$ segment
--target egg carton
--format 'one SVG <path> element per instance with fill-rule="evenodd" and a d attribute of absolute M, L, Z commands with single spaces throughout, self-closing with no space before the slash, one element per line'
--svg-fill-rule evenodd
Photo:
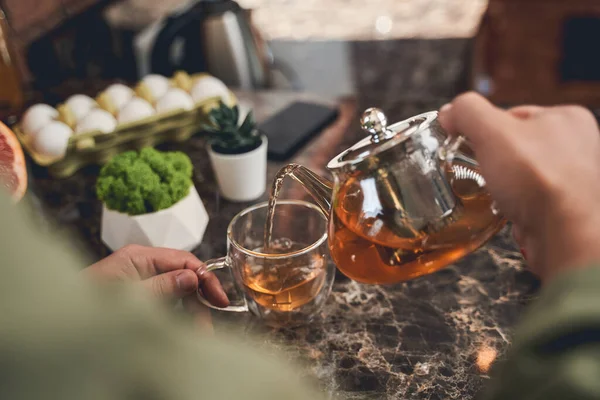
<path fill-rule="evenodd" d="M 47 169 L 50 175 L 56 178 L 66 178 L 72 175 L 85 166 L 95 164 L 100 165 L 104 164 L 117 154 L 129 150 L 136 150 L 146 147 L 152 147 L 165 142 L 180 142 L 185 141 L 201 130 L 201 126 L 208 122 L 208 116 L 211 110 L 219 105 L 220 97 L 211 97 L 195 104 L 194 108 L 190 110 L 174 110 L 131 122 L 118 125 L 112 133 L 97 131 L 75 134 L 70 137 L 65 155 L 61 157 L 51 157 L 35 150 L 32 136 L 24 134 L 19 122 L 11 127 L 25 150 L 35 163 Z M 176 79 L 177 74 L 171 80 L 172 86 L 186 89 L 184 80 Z M 237 104 L 237 97 L 230 91 L 229 107 Z M 209 74 L 195 74 L 189 78 L 195 80 Z M 103 102 L 98 102 L 100 107 L 104 109 Z M 63 106 L 59 105 L 57 110 Z"/>

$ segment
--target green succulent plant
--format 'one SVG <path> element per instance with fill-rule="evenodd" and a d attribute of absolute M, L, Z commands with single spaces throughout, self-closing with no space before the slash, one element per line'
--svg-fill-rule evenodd
<path fill-rule="evenodd" d="M 192 186 L 192 180 L 193 166 L 188 156 L 180 152 L 161 152 L 151 148 L 144 148 L 139 153 L 135 151 L 127 151 L 112 158 L 101 170 L 96 185 L 97 196 L 109 209 L 132 215 L 137 215 L 155 212 L 172 206 L 187 196 Z"/>
<path fill-rule="evenodd" d="M 239 109 L 237 105 L 230 107 L 220 101 L 219 107 L 215 108 L 209 113 L 208 118 L 210 123 L 203 126 L 203 130 L 210 135 L 212 149 L 216 152 L 226 154 L 242 154 L 253 150 L 257 148 L 261 145 L 262 141 L 260 133 L 257 129 L 255 120 L 251 111 L 247 115 L 243 122 L 239 125 Z"/>

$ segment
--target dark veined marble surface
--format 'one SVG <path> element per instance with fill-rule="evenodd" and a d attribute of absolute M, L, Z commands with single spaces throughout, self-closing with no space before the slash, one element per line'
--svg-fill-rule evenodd
<path fill-rule="evenodd" d="M 250 316 L 215 314 L 215 325 L 232 323 L 239 329 L 263 339 L 265 346 L 283 351 L 292 360 L 301 364 L 305 375 L 316 380 L 325 393 L 332 399 L 473 399 L 487 380 L 490 365 L 505 355 L 522 310 L 535 294 L 539 282 L 526 270 L 507 227 L 485 246 L 454 265 L 427 277 L 394 286 L 365 286 L 338 275 L 332 294 L 320 318 L 307 327 L 276 330 L 266 328 Z M 362 136 L 357 124 L 358 112 L 371 105 L 384 108 L 391 122 L 437 108 L 457 93 L 460 78 L 464 76 L 464 66 L 458 58 L 465 57 L 468 49 L 466 41 L 450 41 L 405 42 L 394 45 L 385 42 L 357 44 L 354 55 L 358 68 L 356 99 L 337 101 L 341 111 L 340 118 L 319 137 L 307 145 L 296 157 L 296 161 L 323 173 L 325 162 Z M 47 177 L 41 168 L 32 168 L 32 190 L 43 210 L 63 228 L 73 232 L 93 260 L 109 253 L 99 239 L 101 207 L 93 194 L 97 168 L 90 167 L 67 179 L 58 181 Z M 195 183 L 211 218 L 204 241 L 194 253 L 202 259 L 224 256 L 226 250 L 225 232 L 229 220 L 249 204 L 230 203 L 220 198 L 210 169 L 203 138 L 195 138 L 183 144 L 163 148 L 182 150 L 189 154 L 195 164 Z M 301 98 L 332 103 L 327 99 L 289 93 L 240 94 L 241 99 L 252 104 L 261 120 L 295 99 Z M 270 163 L 268 174 L 270 180 L 282 164 Z"/>
<path fill-rule="evenodd" d="M 291 360 L 301 365 L 306 376 L 315 380 L 332 399 L 470 399 L 475 397 L 488 379 L 491 365 L 504 357 L 522 310 L 534 295 L 538 284 L 534 277 L 525 270 L 520 253 L 515 249 L 508 226 L 485 246 L 454 265 L 427 277 L 392 286 L 365 286 L 338 275 L 328 305 L 318 320 L 307 326 L 299 328 L 274 330 L 266 328 L 254 318 L 246 316 L 240 324 L 239 316 L 227 317 L 227 321 L 237 320 L 244 330 L 285 352 Z"/>

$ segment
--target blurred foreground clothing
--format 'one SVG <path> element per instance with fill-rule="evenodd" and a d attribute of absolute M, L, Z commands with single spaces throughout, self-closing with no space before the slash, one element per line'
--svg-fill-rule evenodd
<path fill-rule="evenodd" d="M 232 339 L 206 337 L 180 326 L 162 308 L 130 285 L 94 285 L 78 273 L 85 263 L 73 257 L 66 240 L 55 237 L 41 237 L 34 227 L 4 197 L 0 196 L 0 332 L 0 398 L 15 400 L 55 399 L 68 400 L 120 399 L 169 400 L 189 399 L 218 400 L 318 400 L 319 396 L 297 378 L 296 374 L 279 362 L 241 345 Z M 508 361 L 499 365 L 483 399 L 490 400 L 545 399 L 577 400 L 600 399 L 600 268 L 588 268 L 558 278 L 544 290 L 540 299 L 530 310 L 519 330 Z"/>
<path fill-rule="evenodd" d="M 518 399 L 537 400 L 583 400 L 600 399 L 600 268 L 595 266 L 585 269 L 578 269 L 561 276 L 556 276 L 551 283 L 542 290 L 541 296 L 526 314 L 516 333 L 513 345 L 506 362 L 497 364 L 492 373 L 492 378 L 484 400 L 514 400 Z"/>
<path fill-rule="evenodd" d="M 300 382 L 296 374 L 280 363 L 239 344 L 233 339 L 206 337 L 180 326 L 162 306 L 127 284 L 94 285 L 78 273 L 86 263 L 74 257 L 68 240 L 55 237 L 40 237 L 34 226 L 4 197 L 0 196 L 0 324 L 0 398 L 15 400 L 55 399 L 68 400 L 120 399 L 169 400 L 187 399 L 222 400 L 244 399 L 251 400 L 279 399 L 302 400 L 319 398 L 307 385 Z"/>

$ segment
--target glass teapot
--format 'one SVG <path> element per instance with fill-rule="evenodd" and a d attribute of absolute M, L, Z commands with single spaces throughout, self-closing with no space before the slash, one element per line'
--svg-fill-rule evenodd
<path fill-rule="evenodd" d="M 284 176 L 291 176 L 305 188 L 329 218 L 329 246 L 332 257 L 339 270 L 353 280 L 373 284 L 390 284 L 411 279 L 437 271 L 477 249 L 501 229 L 505 221 L 495 208 L 472 154 L 463 137 L 452 137 L 446 134 L 437 119 L 437 112 L 428 112 L 388 126 L 385 115 L 378 109 L 370 108 L 361 117 L 361 126 L 369 135 L 331 160 L 327 166 L 334 176 L 334 183 L 297 164 L 291 164 L 283 168 L 272 186 L 276 198 Z"/>

